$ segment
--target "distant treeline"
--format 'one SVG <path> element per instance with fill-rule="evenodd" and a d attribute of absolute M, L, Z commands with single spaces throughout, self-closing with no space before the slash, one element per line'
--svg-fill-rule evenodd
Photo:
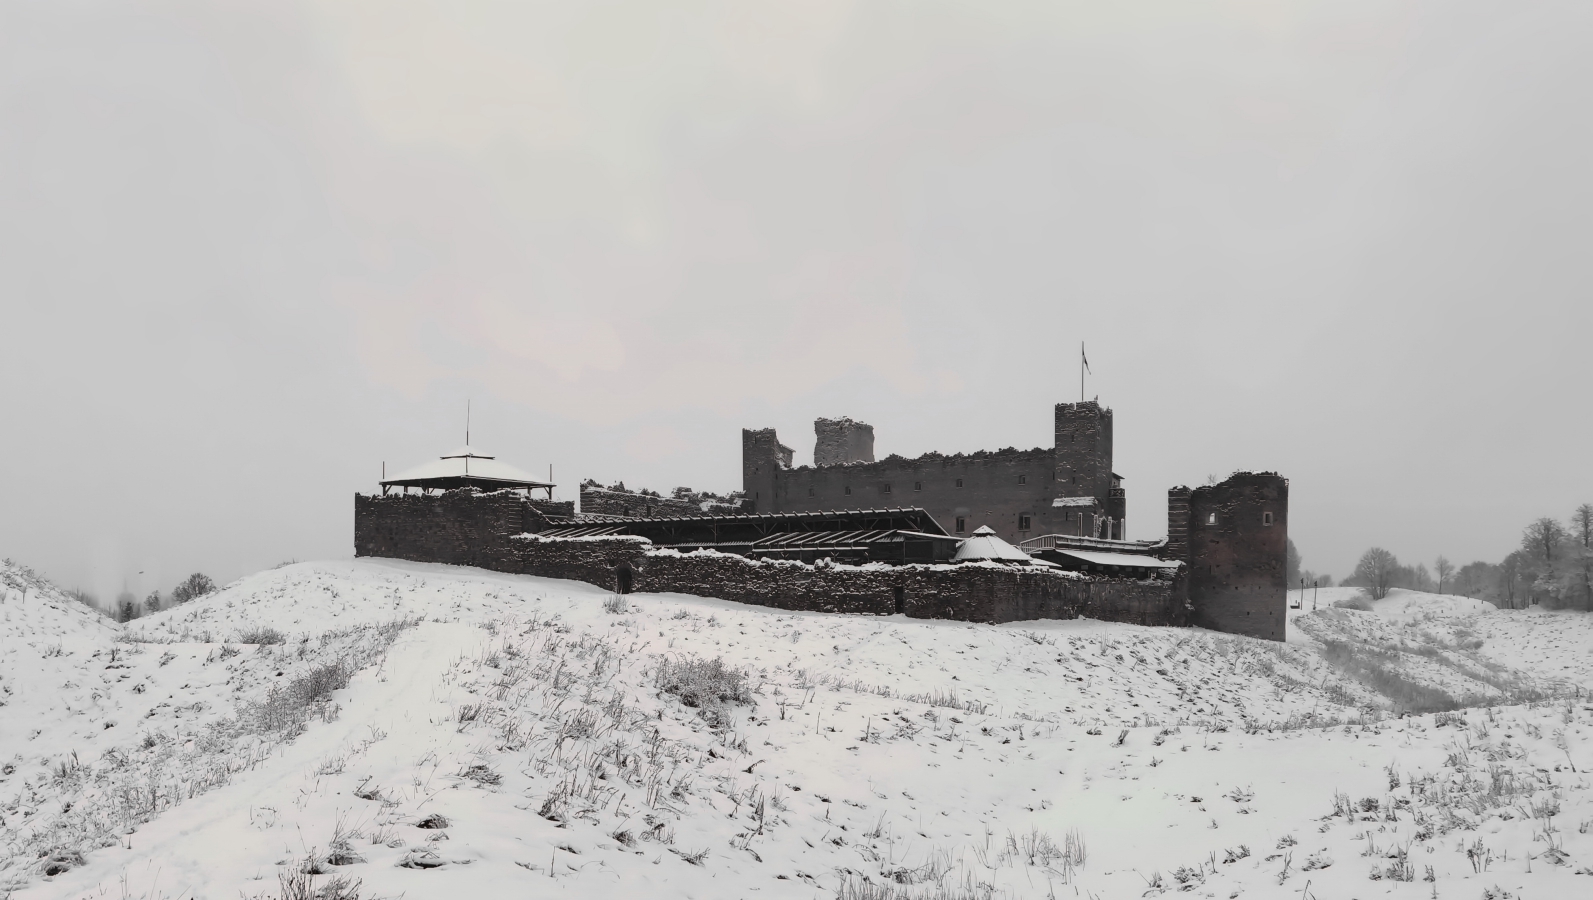
<path fill-rule="evenodd" d="M 131 591 L 123 590 L 109 607 L 102 606 L 94 595 L 82 590 L 75 589 L 67 592 L 69 596 L 123 623 L 130 621 L 143 615 L 181 604 L 213 592 L 218 588 L 208 576 L 195 572 L 175 587 L 165 599 L 158 590 L 153 591 L 141 601 Z"/>
<path fill-rule="evenodd" d="M 1520 547 L 1496 563 L 1476 561 L 1457 568 L 1441 555 L 1431 571 L 1423 563 L 1413 566 L 1401 563 L 1391 552 L 1377 546 L 1363 553 L 1353 574 L 1342 581 L 1342 585 L 1365 587 L 1375 600 L 1383 598 L 1392 587 L 1449 593 L 1487 600 L 1503 608 L 1519 608 L 1538 603 L 1547 608 L 1564 608 L 1593 611 L 1593 503 L 1578 506 L 1566 524 L 1548 516 L 1531 522 L 1523 531 Z"/>

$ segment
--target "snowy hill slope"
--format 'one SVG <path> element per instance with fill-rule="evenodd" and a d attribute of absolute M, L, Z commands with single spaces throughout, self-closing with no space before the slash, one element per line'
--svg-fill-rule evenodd
<path fill-rule="evenodd" d="M 561 894 L 717 897 L 1133 896 L 1190 888 L 1205 896 L 1297 896 L 1308 879 L 1314 896 L 1351 896 L 1369 881 L 1432 877 L 1470 897 L 1493 885 L 1570 896 L 1593 860 L 1593 839 L 1574 826 L 1593 817 L 1582 769 L 1593 766 L 1592 715 L 1578 702 L 1390 719 L 1361 711 L 1390 704 L 1388 672 L 1436 694 L 1448 683 L 1504 690 L 1537 683 L 1532 671 L 1491 670 L 1462 647 L 1451 661 L 1383 646 L 1421 635 L 1389 616 L 1341 623 L 1342 610 L 1295 619 L 1315 636 L 1283 646 L 1202 632 L 1077 621 L 998 626 L 790 613 L 682 596 L 638 595 L 619 601 L 583 584 L 401 562 L 296 565 L 249 577 L 202 601 L 131 624 L 104 702 L 138 719 L 136 740 L 73 768 L 60 765 L 68 744 L 38 747 L 0 786 L 0 880 L 22 897 L 293 896 L 279 880 L 359 884 L 360 896 Z M 283 643 L 241 646 L 235 641 L 266 626 L 286 632 Z M 75 826 L 91 833 L 100 848 L 70 844 Z M 742 678 L 694 664 L 717 659 Z M 1473 665 L 1500 685 L 1462 674 Z M 71 818 L 86 805 L 100 818 Z"/>
<path fill-rule="evenodd" d="M 1556 683 L 1593 690 L 1593 616 L 1571 611 L 1500 610 L 1484 600 L 1395 589 L 1369 612 L 1331 608 L 1331 602 L 1362 593 L 1354 587 L 1321 590 L 1318 611 L 1310 611 L 1311 591 L 1305 593 L 1305 610 L 1289 610 L 1290 642 L 1310 644 L 1333 640 L 1408 655 L 1423 655 L 1457 671 L 1482 672 L 1481 685 L 1446 679 L 1455 695 L 1487 694 L 1489 683 L 1510 682 L 1524 674 L 1542 685 Z M 1289 592 L 1291 603 L 1298 601 L 1298 592 Z"/>
<path fill-rule="evenodd" d="M 94 663 L 112 649 L 120 628 L 27 569 L 8 560 L 0 564 L 0 772 L 44 751 L 39 749 L 75 744 L 86 748 L 97 744 L 116 711 L 106 703 L 121 673 Z"/>

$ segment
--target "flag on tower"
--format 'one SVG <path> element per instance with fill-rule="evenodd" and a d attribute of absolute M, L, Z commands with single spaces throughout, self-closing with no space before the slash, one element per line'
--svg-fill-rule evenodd
<path fill-rule="evenodd" d="M 1086 370 L 1092 372 L 1089 367 L 1087 356 L 1084 349 L 1084 345 L 1081 341 L 1081 360 Z"/>

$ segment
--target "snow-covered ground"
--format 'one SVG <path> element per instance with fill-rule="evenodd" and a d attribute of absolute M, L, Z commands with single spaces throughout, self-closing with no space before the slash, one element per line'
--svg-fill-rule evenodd
<path fill-rule="evenodd" d="M 1589 617 L 1573 613 L 1501 612 L 1462 598 L 1398 592 L 1368 612 L 1320 606 L 1291 612 L 1289 642 L 1276 644 L 1205 632 L 1080 621 L 980 624 L 783 612 L 679 595 L 611 596 L 585 584 L 390 561 L 299 564 L 256 574 L 180 608 L 117 627 L 8 567 L 0 610 L 0 897 L 308 897 L 305 886 L 329 896 L 358 896 L 935 897 L 1134 897 L 1186 891 L 1206 896 L 1578 896 L 1592 888 L 1593 800 L 1582 772 L 1593 764 Z M 747 702 L 689 706 L 660 685 L 659 669 L 715 658 L 746 675 Z M 1396 716 L 1397 708 L 1450 708 L 1462 711 Z"/>

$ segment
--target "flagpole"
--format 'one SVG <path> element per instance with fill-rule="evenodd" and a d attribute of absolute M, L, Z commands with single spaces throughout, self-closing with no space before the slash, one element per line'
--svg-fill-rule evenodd
<path fill-rule="evenodd" d="M 1085 394 L 1085 357 L 1084 342 L 1081 340 L 1081 356 L 1080 379 L 1080 403 L 1084 402 Z"/>

